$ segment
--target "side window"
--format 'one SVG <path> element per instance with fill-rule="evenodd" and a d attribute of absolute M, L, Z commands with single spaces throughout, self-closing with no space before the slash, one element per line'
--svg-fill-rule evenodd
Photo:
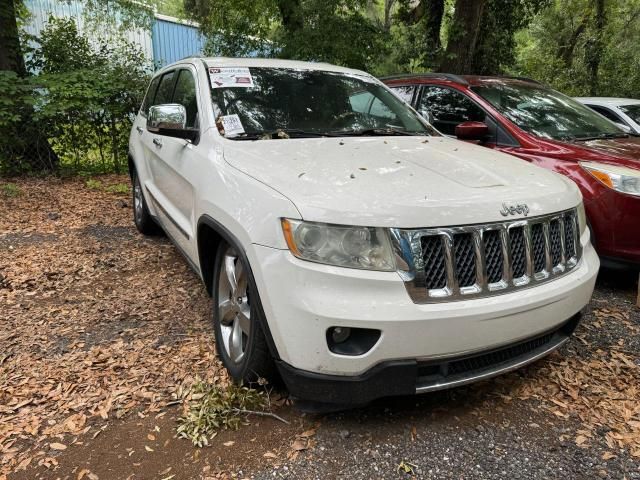
<path fill-rule="evenodd" d="M 160 76 L 156 76 L 151 82 L 149 86 L 144 100 L 141 109 L 141 114 L 145 117 L 147 116 L 149 107 L 151 106 L 155 96 L 158 85 L 160 81 Z"/>
<path fill-rule="evenodd" d="M 425 86 L 421 97 L 418 103 L 417 110 L 422 113 L 427 111 L 431 113 L 434 119 L 433 124 L 437 129 L 446 135 L 455 135 L 455 128 L 458 124 L 469 121 L 486 121 L 487 114 L 470 99 L 461 93 L 448 88 L 433 86 Z"/>
<path fill-rule="evenodd" d="M 349 100 L 351 107 L 354 112 L 363 113 L 367 113 L 368 108 L 373 96 L 370 92 L 360 92 L 350 96 Z"/>
<path fill-rule="evenodd" d="M 384 118 L 395 119 L 396 115 L 378 98 L 376 97 L 371 105 L 369 109 L 369 113 L 374 116 Z"/>
<path fill-rule="evenodd" d="M 415 88 L 414 86 L 394 86 L 390 88 L 392 89 L 394 93 L 407 103 L 411 104 L 412 99 Z"/>
<path fill-rule="evenodd" d="M 172 103 L 182 104 L 186 108 L 187 116 L 187 127 L 192 128 L 198 128 L 198 112 L 195 80 L 190 70 L 183 69 L 178 72 L 178 78 L 176 82 Z"/>
<path fill-rule="evenodd" d="M 382 100 L 369 92 L 359 92 L 350 96 L 349 99 L 350 104 L 353 111 L 362 114 L 374 123 L 371 125 L 380 127 L 386 125 L 386 120 L 397 120 L 397 115 L 393 112 L 392 112 Z"/>
<path fill-rule="evenodd" d="M 621 119 L 613 112 L 607 108 L 599 106 L 593 105 L 587 105 L 592 109 L 594 110 L 598 113 L 604 116 L 608 119 L 615 123 L 623 123 Z"/>
<path fill-rule="evenodd" d="M 170 103 L 172 98 L 175 76 L 175 71 L 170 72 L 166 73 L 162 76 L 154 101 L 150 105 L 158 105 Z"/>

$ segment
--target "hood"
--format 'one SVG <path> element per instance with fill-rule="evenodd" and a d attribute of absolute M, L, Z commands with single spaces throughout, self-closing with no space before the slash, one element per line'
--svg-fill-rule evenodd
<path fill-rule="evenodd" d="M 564 177 L 497 151 L 444 137 L 352 137 L 336 138 L 247 141 L 225 141 L 224 159 L 234 167 L 280 192 L 294 203 L 305 220 L 331 223 L 388 227 L 412 228 L 461 225 L 506 220 L 500 213 L 504 202 L 508 205 L 527 204 L 530 211 L 529 216 L 551 213 L 576 206 L 580 200 L 580 195 L 575 185 Z M 508 218 L 515 219 L 523 215 L 517 214 Z"/>
<path fill-rule="evenodd" d="M 608 139 L 593 140 L 583 143 L 584 148 L 595 154 L 597 157 L 592 156 L 588 159 L 597 161 L 599 157 L 605 156 L 608 163 L 614 163 L 633 168 L 640 169 L 640 137 L 630 136 L 626 138 Z"/>

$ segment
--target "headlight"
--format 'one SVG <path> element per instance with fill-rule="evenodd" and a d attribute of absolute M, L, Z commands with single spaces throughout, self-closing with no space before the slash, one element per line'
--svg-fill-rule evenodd
<path fill-rule="evenodd" d="M 286 219 L 282 219 L 282 227 L 287 244 L 292 253 L 298 258 L 309 261 L 342 267 L 384 271 L 395 271 L 391 246 L 386 231 L 381 228 L 358 227 L 335 225 Z"/>
<path fill-rule="evenodd" d="M 582 202 L 577 206 L 578 223 L 580 235 L 584 234 L 587 228 L 587 221 L 586 214 L 585 210 L 584 205 Z"/>
<path fill-rule="evenodd" d="M 640 170 L 619 166 L 605 164 L 594 162 L 580 162 L 581 167 L 587 171 L 604 185 L 614 190 L 636 196 L 640 196 Z"/>

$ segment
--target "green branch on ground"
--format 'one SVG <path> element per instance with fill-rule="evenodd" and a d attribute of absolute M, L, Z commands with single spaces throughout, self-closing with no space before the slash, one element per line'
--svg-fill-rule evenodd
<path fill-rule="evenodd" d="M 191 440 L 194 445 L 200 447 L 208 445 L 210 440 L 222 429 L 228 429 L 237 430 L 241 424 L 247 422 L 247 417 L 252 414 L 271 416 L 282 421 L 285 421 L 269 411 L 269 399 L 266 393 L 250 388 L 233 384 L 223 387 L 197 379 L 191 387 L 183 393 L 183 402 L 185 413 L 179 418 L 177 432 L 180 437 Z"/>

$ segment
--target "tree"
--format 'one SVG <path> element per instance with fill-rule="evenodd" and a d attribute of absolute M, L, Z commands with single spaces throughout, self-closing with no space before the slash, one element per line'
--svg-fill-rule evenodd
<path fill-rule="evenodd" d="M 404 0 L 400 9 L 398 17 L 403 22 L 408 25 L 416 25 L 421 32 L 419 35 L 420 48 L 423 52 L 421 63 L 424 68 L 429 69 L 437 68 L 438 62 L 442 52 L 441 33 L 445 10 L 445 0 L 420 0 L 416 2 L 409 0 Z"/>
<path fill-rule="evenodd" d="M 487 0 L 456 0 L 455 11 L 448 38 L 447 46 L 440 64 L 440 70 L 444 72 L 459 74 L 472 73 L 473 59 L 480 30 L 482 17 Z"/>
<path fill-rule="evenodd" d="M 516 35 L 516 60 L 510 69 L 513 74 L 530 76 L 543 81 L 568 94 L 578 96 L 615 96 L 636 98 L 640 89 L 640 52 L 637 47 L 640 42 L 640 0 L 554 0 L 537 14 L 526 28 Z"/>
<path fill-rule="evenodd" d="M 594 0 L 594 7 L 593 34 L 586 44 L 586 62 L 589 75 L 589 90 L 591 95 L 597 95 L 598 89 L 598 77 L 600 62 L 604 49 L 604 33 L 606 22 L 606 17 L 605 0 Z"/>
<path fill-rule="evenodd" d="M 203 31 L 208 38 L 207 54 L 242 55 L 256 53 L 286 58 L 325 61 L 358 68 L 368 68 L 383 48 L 384 29 L 364 13 L 371 0 L 217 0 L 213 9 L 211 1 L 201 0 L 185 0 L 185 12 L 200 23 Z"/>
<path fill-rule="evenodd" d="M 56 169 L 59 164 L 59 159 L 47 140 L 43 135 L 39 125 L 33 119 L 32 106 L 25 102 L 16 103 L 12 117 L 2 122 L 3 131 L 0 140 L 0 163 L 6 163 L 5 170 L 12 172 L 26 169 L 51 171 Z M 0 74 L 3 78 L 2 84 L 7 90 L 16 92 L 21 89 L 21 81 L 27 74 L 21 47 L 17 20 L 18 12 L 22 5 L 18 0 L 0 0 Z"/>
<path fill-rule="evenodd" d="M 20 76 L 24 76 L 26 73 L 24 61 L 20 45 L 19 34 L 17 22 L 17 13 L 16 2 L 13 0 L 0 0 L 0 71 L 11 71 L 16 73 Z"/>

